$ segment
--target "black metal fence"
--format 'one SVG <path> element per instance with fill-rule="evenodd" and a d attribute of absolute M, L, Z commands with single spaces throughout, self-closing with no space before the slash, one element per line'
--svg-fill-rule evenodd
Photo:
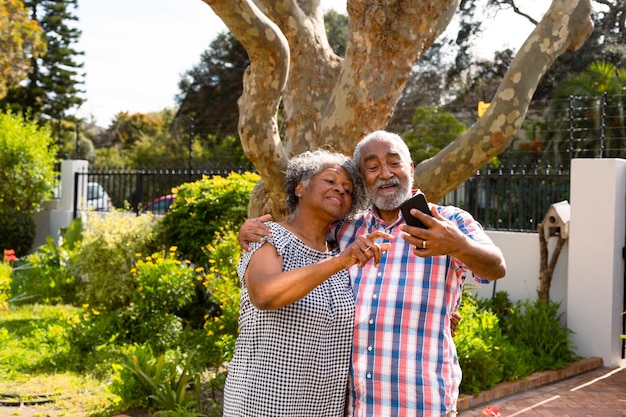
<path fill-rule="evenodd" d="M 467 210 L 489 230 L 525 231 L 535 232 L 551 204 L 569 199 L 569 172 L 562 169 L 548 166 L 538 167 L 511 167 L 487 167 L 479 171 L 456 190 L 445 197 L 442 204 L 451 204 Z M 76 174 L 76 182 L 79 187 L 86 181 L 92 184 L 99 184 L 106 195 L 104 196 L 93 193 L 90 201 L 83 203 L 97 210 L 107 210 L 112 207 L 123 208 L 139 213 L 152 201 L 172 193 L 172 189 L 184 183 L 198 180 L 205 176 L 226 176 L 232 172 L 242 173 L 255 171 L 253 165 L 230 165 L 217 163 L 200 169 L 98 169 Z M 155 206 L 151 211 L 156 214 L 165 214 L 159 210 L 167 210 Z M 76 210 L 88 208 L 75 203 Z M 105 200 L 110 199 L 110 206 Z"/>
<path fill-rule="evenodd" d="M 172 168 L 160 168 L 90 169 L 86 172 L 79 172 L 75 174 L 77 187 L 82 187 L 87 181 L 88 185 L 88 196 L 86 201 L 74 203 L 75 212 L 92 208 L 98 211 L 107 211 L 113 208 L 130 210 L 139 213 L 150 203 L 161 197 L 172 194 L 172 189 L 185 183 L 197 181 L 205 176 L 227 176 L 232 172 L 241 173 L 254 171 L 254 166 L 242 164 L 228 164 L 214 163 L 198 169 Z M 165 214 L 158 211 L 165 209 L 156 207 L 153 211 L 157 214 Z"/>
<path fill-rule="evenodd" d="M 536 232 L 538 224 L 542 222 L 545 215 L 552 204 L 565 200 L 569 200 L 570 184 L 570 178 L 569 171 L 548 166 L 534 167 L 510 167 L 487 167 L 479 171 L 456 190 L 444 197 L 442 204 L 450 204 L 463 208 L 472 214 L 486 229 L 508 231 L 523 231 Z"/>

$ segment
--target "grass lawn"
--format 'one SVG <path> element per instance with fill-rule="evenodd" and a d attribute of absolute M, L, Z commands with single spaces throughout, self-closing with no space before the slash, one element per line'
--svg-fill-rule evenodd
<path fill-rule="evenodd" d="M 1 401 L 0 416 L 110 416 L 115 414 L 111 408 L 116 397 L 106 390 L 107 380 L 100 380 L 87 373 L 78 373 L 73 370 L 75 360 L 70 353 L 67 335 L 68 323 L 78 311 L 75 307 L 65 306 L 24 305 L 11 308 L 7 311 L 0 312 L 0 387 Z"/>

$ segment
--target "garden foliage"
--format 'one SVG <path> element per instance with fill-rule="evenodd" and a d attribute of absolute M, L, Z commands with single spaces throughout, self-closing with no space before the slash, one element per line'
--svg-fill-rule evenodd
<path fill-rule="evenodd" d="M 161 235 L 167 246 L 177 246 L 182 256 L 199 265 L 206 265 L 207 256 L 202 248 L 211 242 L 215 233 L 221 225 L 229 223 L 240 225 L 247 217 L 249 197 L 253 187 L 259 179 L 259 175 L 252 173 L 232 173 L 226 177 L 206 177 L 199 181 L 185 184 L 174 190 L 177 196 L 167 216 L 163 217 Z"/>
<path fill-rule="evenodd" d="M 154 416 L 219 416 L 227 363 L 232 359 L 238 331 L 240 286 L 236 270 L 241 251 L 237 238 L 237 229 L 245 217 L 249 193 L 257 176 L 232 174 L 226 178 L 208 178 L 180 187 L 172 210 L 160 220 L 118 212 L 110 213 L 103 217 L 95 214 L 76 220 L 64 231 L 57 245 L 50 239 L 34 253 L 12 263 L 0 263 L 0 281 L 7 274 L 12 282 L 8 314 L 28 311 L 41 317 L 21 320 L 19 328 L 8 318 L 0 322 L 0 339 L 6 347 L 0 354 L 9 367 L 0 366 L 0 380 L 17 380 L 42 372 L 82 374 L 102 381 L 108 387 L 101 395 L 110 402 L 105 411 L 101 404 L 90 416 L 110 415 L 134 408 L 150 409 Z M 498 293 L 493 300 L 477 300 L 467 291 L 459 311 L 463 317 L 455 339 L 463 372 L 462 393 L 476 393 L 500 382 L 521 378 L 537 370 L 561 367 L 575 359 L 570 349 L 569 331 L 560 325 L 558 305 L 509 302 L 505 293 Z M 187 230 L 188 235 L 168 234 L 172 246 L 163 246 L 159 233 L 176 229 Z M 47 309 L 54 309 L 55 319 L 45 319 Z M 26 351 L 39 352 L 28 357 Z"/>
<path fill-rule="evenodd" d="M 465 291 L 459 312 L 463 318 L 457 330 L 455 342 L 463 374 L 460 392 L 474 395 L 501 382 L 518 380 L 537 371 L 563 368 L 577 359 L 570 338 L 572 331 L 561 324 L 562 315 L 559 311 L 560 303 L 547 303 L 540 300 L 533 302 L 527 300 L 514 303 L 510 302 L 505 292 L 498 292 L 494 298 L 477 300 L 470 291 Z"/>
<path fill-rule="evenodd" d="M 0 250 L 7 249 L 13 249 L 20 258 L 28 253 L 35 236 L 35 224 L 31 216 L 33 212 L 37 211 L 42 203 L 50 198 L 55 179 L 56 144 L 48 128 L 38 126 L 35 122 L 9 112 L 0 114 L 0 174 Z"/>

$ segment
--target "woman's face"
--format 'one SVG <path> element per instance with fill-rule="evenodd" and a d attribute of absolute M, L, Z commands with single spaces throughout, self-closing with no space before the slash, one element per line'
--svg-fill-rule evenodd
<path fill-rule="evenodd" d="M 303 208 L 312 209 L 314 213 L 325 214 L 329 215 L 335 220 L 342 218 L 347 214 L 351 207 L 352 201 L 353 184 L 347 171 L 343 168 L 337 165 L 328 167 L 313 176 L 305 187 L 301 182 L 296 188 L 296 194 L 300 196 L 299 205 L 303 206 Z"/>

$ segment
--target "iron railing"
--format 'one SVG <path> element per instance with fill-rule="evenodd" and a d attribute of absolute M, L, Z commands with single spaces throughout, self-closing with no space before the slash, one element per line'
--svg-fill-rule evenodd
<path fill-rule="evenodd" d="M 81 210 L 86 210 L 91 207 L 97 210 L 104 211 L 114 208 L 133 211 L 139 214 L 146 205 L 160 197 L 172 194 L 172 189 L 185 183 L 197 181 L 205 176 L 227 176 L 232 172 L 241 173 L 254 171 L 254 167 L 250 164 L 231 164 L 213 163 L 197 169 L 179 168 L 133 168 L 113 169 L 101 168 L 75 173 L 75 180 L 78 188 L 82 187 L 85 182 L 99 184 L 107 196 L 95 195 L 91 196 L 96 202 L 84 201 L 74 201 L 74 217 Z M 110 199 L 110 205 L 102 200 Z"/>
<path fill-rule="evenodd" d="M 551 204 L 569 199 L 569 172 L 562 169 L 548 166 L 538 167 L 493 167 L 489 166 L 479 171 L 456 190 L 446 196 L 440 204 L 451 204 L 467 210 L 488 230 L 524 231 L 535 232 Z M 172 189 L 184 183 L 198 180 L 205 176 L 225 176 L 232 172 L 241 173 L 255 171 L 252 165 L 232 165 L 214 164 L 200 169 L 91 169 L 87 172 L 77 173 L 76 180 L 79 187 L 86 181 L 99 184 L 105 191 L 113 208 L 124 208 L 140 213 L 145 206 L 154 200 L 172 193 Z M 91 196 L 97 199 L 89 205 L 97 210 L 110 207 L 98 196 Z M 76 210 L 87 210 L 87 202 L 75 204 Z M 155 214 L 165 214 L 159 212 L 157 207 Z"/>
<path fill-rule="evenodd" d="M 454 191 L 445 196 L 441 204 L 451 204 L 462 208 L 469 212 L 482 224 L 485 229 L 491 230 L 536 232 L 538 224 L 542 222 L 545 215 L 552 204 L 569 199 L 570 186 L 569 181 L 569 172 L 559 167 L 542 166 L 538 167 L 494 167 L 488 166 L 478 172 Z"/>

